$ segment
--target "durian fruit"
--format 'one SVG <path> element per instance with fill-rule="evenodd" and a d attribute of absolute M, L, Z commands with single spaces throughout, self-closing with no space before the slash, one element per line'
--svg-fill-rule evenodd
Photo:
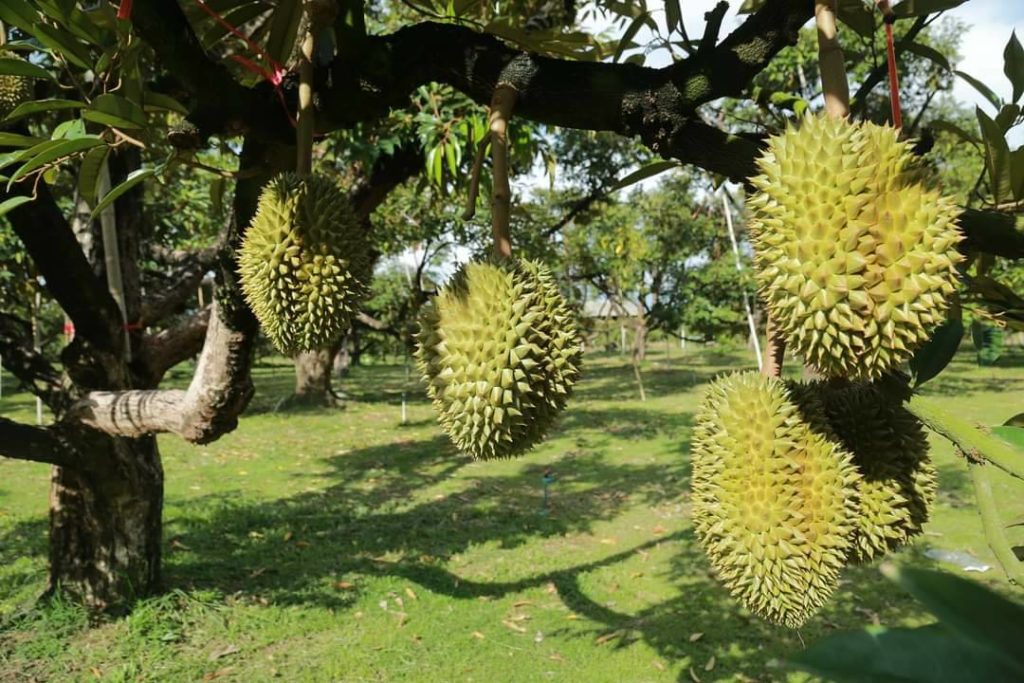
<path fill-rule="evenodd" d="M 301 351 L 323 348 L 333 342 L 348 329 L 359 302 L 365 295 L 372 270 L 371 246 L 344 192 L 328 178 L 316 175 L 304 176 L 288 172 L 277 176 L 265 186 L 259 199 L 257 211 L 245 235 L 239 255 L 239 269 L 244 295 L 267 335 L 282 353 L 293 355 Z"/>
<path fill-rule="evenodd" d="M 797 406 L 787 385 L 778 379 L 747 371 L 719 378 L 711 384 L 697 416 L 692 449 L 693 516 L 696 533 L 719 577 L 731 594 L 759 616 L 773 623 L 797 629 L 825 603 L 834 589 L 849 552 L 857 511 L 858 476 L 848 453 L 828 437 L 821 406 L 809 400 Z"/>
<path fill-rule="evenodd" d="M 841 445 L 850 452 L 861 477 L 858 484 L 859 504 L 850 557 L 857 561 L 867 561 L 897 549 L 919 534 L 928 518 L 937 488 L 937 473 L 929 457 L 929 445 L 923 424 L 904 406 L 900 397 L 883 384 L 854 383 L 836 386 L 825 383 L 812 383 L 806 390 L 815 394 L 824 408 L 829 425 Z M 886 378 L 890 383 L 898 380 Z"/>
<path fill-rule="evenodd" d="M 0 123 L 16 108 L 21 104 L 33 98 L 34 94 L 33 79 L 25 76 L 6 74 L 0 74 Z M 22 59 L 8 51 L 0 50 L 0 57 Z"/>
<path fill-rule="evenodd" d="M 442 426 L 459 450 L 476 458 L 504 458 L 521 454 L 539 442 L 564 407 L 580 371 L 582 345 L 574 320 L 548 269 L 527 259 L 501 262 L 473 262 L 462 266 L 421 315 L 416 358 Z"/>
<path fill-rule="evenodd" d="M 773 137 L 757 163 L 761 173 L 750 180 L 756 189 L 748 201 L 757 282 L 768 309 L 792 349 L 825 376 L 873 380 L 909 358 L 944 318 L 957 282 L 956 266 L 962 259 L 956 248 L 962 237 L 957 225 L 958 208 L 927 183 L 911 151 L 911 143 L 898 141 L 896 129 L 865 122 L 809 116 L 801 124 Z"/>

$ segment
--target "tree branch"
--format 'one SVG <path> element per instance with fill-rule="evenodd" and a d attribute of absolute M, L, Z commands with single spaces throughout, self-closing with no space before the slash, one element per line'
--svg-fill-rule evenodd
<path fill-rule="evenodd" d="M 370 173 L 354 185 L 349 194 L 350 199 L 358 217 L 365 221 L 395 188 L 420 172 L 423 162 L 422 150 L 415 143 L 408 143 L 399 147 L 391 154 L 380 157 L 375 163 Z"/>
<path fill-rule="evenodd" d="M 123 345 L 122 321 L 120 311 L 103 282 L 96 277 L 75 236 L 45 183 L 38 183 L 35 199 L 12 210 L 7 215 L 16 233 L 31 257 L 33 262 L 45 279 L 47 288 L 75 324 L 76 333 L 98 349 L 115 354 L 120 353 Z M 27 191 L 23 183 L 18 183 L 11 192 L 0 187 L 0 201 Z"/>
<path fill-rule="evenodd" d="M 317 113 L 322 132 L 380 118 L 393 107 L 403 106 L 415 88 L 432 81 L 449 84 L 485 105 L 499 81 L 508 83 L 518 90 L 517 116 L 548 124 L 640 136 L 647 145 L 665 157 L 673 157 L 740 180 L 752 172 L 757 145 L 749 139 L 732 137 L 701 122 L 695 112 L 698 106 L 724 96 L 739 96 L 751 81 L 783 47 L 795 43 L 799 28 L 813 13 L 810 0 L 768 0 L 716 47 L 660 69 L 632 65 L 554 59 L 513 49 L 493 36 L 459 26 L 426 22 L 412 25 L 388 35 L 368 37 L 358 54 L 347 55 L 316 74 L 321 110 Z M 203 134 L 236 133 L 241 126 L 266 138 L 286 139 L 292 132 L 281 107 L 275 104 L 272 89 L 264 84 L 245 90 L 203 51 L 176 2 L 161 0 L 142 4 L 135 9 L 135 28 L 156 51 L 159 58 L 209 110 L 196 110 L 190 117 Z"/>
<path fill-rule="evenodd" d="M 14 316 L 0 312 L 0 353 L 3 357 L 4 367 L 18 378 L 18 380 L 55 412 L 60 412 L 63 394 L 61 384 L 61 375 L 42 355 L 33 348 L 31 328 L 29 323 Z"/>
<path fill-rule="evenodd" d="M 194 296 L 204 277 L 216 264 L 220 246 L 190 252 L 186 255 L 177 250 L 166 255 L 174 257 L 171 262 L 179 264 L 169 278 L 174 283 L 161 291 L 156 295 L 143 300 L 140 315 L 141 326 L 150 326 L 181 310 Z"/>
<path fill-rule="evenodd" d="M 212 309 L 209 305 L 196 313 L 186 318 L 178 324 L 143 339 L 138 355 L 138 361 L 147 376 L 147 385 L 155 386 L 170 368 L 202 351 Z"/>
<path fill-rule="evenodd" d="M 75 463 L 71 445 L 60 436 L 58 428 L 42 428 L 16 422 L 0 416 L 0 456 L 15 459 L 44 463 L 61 466 L 69 466 Z"/>

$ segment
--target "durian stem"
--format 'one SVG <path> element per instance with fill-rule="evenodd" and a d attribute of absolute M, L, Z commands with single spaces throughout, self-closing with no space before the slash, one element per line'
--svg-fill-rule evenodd
<path fill-rule="evenodd" d="M 949 412 L 937 405 L 934 399 L 915 394 L 907 405 L 908 409 L 933 431 L 950 441 L 970 458 L 985 460 L 1019 479 L 1024 479 L 1024 458 L 1014 447 L 998 438 L 972 425 L 969 421 Z"/>
<path fill-rule="evenodd" d="M 845 118 L 849 113 L 849 90 L 843 52 L 837 38 L 836 0 L 815 0 L 815 13 L 819 50 L 819 68 L 825 103 L 826 114 L 833 118 Z"/>
<path fill-rule="evenodd" d="M 785 340 L 780 331 L 776 327 L 770 314 L 768 314 L 766 325 L 766 340 L 765 357 L 762 366 L 762 373 L 767 376 L 772 377 L 780 377 L 782 372 L 786 347 Z"/>
<path fill-rule="evenodd" d="M 1004 533 L 1004 526 L 999 516 L 989 477 L 990 470 L 986 465 L 973 463 L 969 467 L 979 511 L 987 541 L 1009 580 L 1019 586 L 1024 586 L 1024 565 L 1015 555 Z"/>
<path fill-rule="evenodd" d="M 312 171 L 312 158 L 315 123 L 314 118 L 314 71 L 313 60 L 316 53 L 316 34 L 319 29 L 318 22 L 314 21 L 316 14 L 313 7 L 313 2 L 307 1 L 306 11 L 310 20 L 307 31 L 302 43 L 299 64 L 298 110 L 296 119 L 297 147 L 296 172 L 301 176 L 308 176 Z"/>
<path fill-rule="evenodd" d="M 4 23 L 0 20 L 0 46 L 4 46 L 7 42 L 7 38 L 6 27 Z"/>
<path fill-rule="evenodd" d="M 510 217 L 511 193 L 509 181 L 508 146 L 507 132 L 508 122 L 518 94 L 515 88 L 505 83 L 499 83 L 492 96 L 489 118 L 489 126 L 492 156 L 492 232 L 495 256 L 500 260 L 510 259 L 512 255 L 510 232 Z"/>

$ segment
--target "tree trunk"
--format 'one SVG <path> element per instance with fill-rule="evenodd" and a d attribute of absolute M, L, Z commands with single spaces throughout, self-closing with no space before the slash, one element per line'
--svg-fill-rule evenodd
<path fill-rule="evenodd" d="M 76 440 L 80 454 L 90 462 L 89 467 L 71 469 L 54 466 L 51 479 L 50 506 L 50 592 L 60 589 L 94 610 L 117 611 L 129 605 L 134 599 L 158 591 L 160 582 L 163 487 L 163 472 L 155 436 L 132 439 L 112 437 L 90 430 L 82 430 L 81 438 Z"/>
<path fill-rule="evenodd" d="M 294 392 L 287 403 L 294 405 L 317 406 L 336 406 L 337 400 L 332 390 L 331 382 L 333 366 L 333 359 L 336 354 L 337 346 L 327 349 L 299 353 L 294 359 L 295 375 L 296 380 Z"/>

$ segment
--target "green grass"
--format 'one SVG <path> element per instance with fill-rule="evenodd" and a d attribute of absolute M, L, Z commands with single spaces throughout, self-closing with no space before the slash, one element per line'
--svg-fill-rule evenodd
<path fill-rule="evenodd" d="M 64 602 L 34 603 L 45 578 L 48 469 L 35 464 L 0 460 L 0 682 L 17 681 L 502 681 L 703 681 L 800 679 L 776 664 L 809 642 L 840 628 L 921 623 L 929 617 L 871 566 L 850 568 L 829 606 L 799 633 L 767 626 L 735 604 L 713 578 L 689 522 L 688 451 L 692 420 L 705 382 L 719 372 L 749 363 L 746 353 L 700 351 L 667 357 L 660 347 L 645 365 L 648 402 L 638 402 L 631 372 L 618 356 L 588 356 L 585 380 L 558 429 L 535 453 L 515 461 L 476 464 L 456 454 L 437 430 L 429 404 L 416 391 L 408 426 L 398 426 L 402 367 L 381 365 L 356 369 L 343 388 L 353 397 L 344 410 L 273 413 L 271 408 L 290 389 L 291 369 L 283 363 L 258 368 L 255 404 L 235 432 L 206 447 L 191 447 L 172 437 L 160 438 L 166 468 L 165 594 L 139 602 L 129 616 L 90 625 L 81 610 Z M 922 553 L 929 547 L 968 551 L 995 566 L 977 578 L 1001 591 L 1010 591 L 982 535 L 965 467 L 947 444 L 936 439 L 933 451 L 941 476 L 941 495 L 925 534 L 894 559 L 919 566 L 935 566 Z M 964 354 L 928 390 L 965 416 L 993 425 L 1024 409 L 1024 356 L 1012 356 L 997 367 L 979 368 Z M 995 487 L 1007 522 L 1024 518 L 1024 497 L 1009 478 L 997 473 Z M 35 411 L 24 393 L 0 400 L 0 414 L 29 421 Z M 555 471 L 550 510 L 544 514 L 541 475 L 547 465 Z M 1024 528 L 1014 527 L 1012 540 L 1024 546 Z"/>

